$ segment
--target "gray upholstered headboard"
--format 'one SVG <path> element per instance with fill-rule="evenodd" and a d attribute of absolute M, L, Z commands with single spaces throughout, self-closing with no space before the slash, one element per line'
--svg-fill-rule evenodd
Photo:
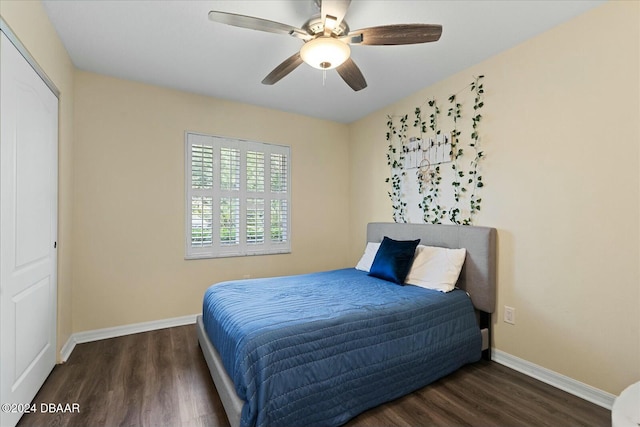
<path fill-rule="evenodd" d="M 369 223 L 367 227 L 367 242 L 381 242 L 384 236 L 397 240 L 404 240 L 421 239 L 420 244 L 450 248 L 465 248 L 467 252 L 465 262 L 457 284 L 459 288 L 466 290 L 470 295 L 476 309 L 489 313 L 495 312 L 496 290 L 496 228 L 469 226 L 395 223 Z"/>

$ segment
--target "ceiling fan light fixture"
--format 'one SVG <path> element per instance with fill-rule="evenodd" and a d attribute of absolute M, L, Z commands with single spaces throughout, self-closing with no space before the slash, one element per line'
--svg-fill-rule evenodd
<path fill-rule="evenodd" d="M 334 69 L 344 63 L 350 57 L 350 47 L 346 44 L 335 38 L 328 36 L 320 36 L 304 44 L 300 51 L 300 56 L 304 62 L 315 68 L 322 70 Z"/>

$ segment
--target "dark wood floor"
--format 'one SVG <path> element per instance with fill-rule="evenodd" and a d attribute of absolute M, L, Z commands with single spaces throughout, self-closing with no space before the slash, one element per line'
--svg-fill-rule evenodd
<path fill-rule="evenodd" d="M 195 326 L 189 325 L 82 344 L 76 347 L 67 363 L 56 366 L 34 400 L 38 410 L 41 403 L 79 404 L 80 413 L 36 413 L 24 415 L 18 426 L 228 426 L 228 422 L 197 342 Z M 611 426 L 610 411 L 590 403 L 493 362 L 482 361 L 465 367 L 453 374 L 407 396 L 372 409 L 351 420 L 348 427 L 382 426 Z"/>

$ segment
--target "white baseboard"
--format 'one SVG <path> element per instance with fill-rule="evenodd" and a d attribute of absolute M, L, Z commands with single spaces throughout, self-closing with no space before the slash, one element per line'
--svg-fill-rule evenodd
<path fill-rule="evenodd" d="M 114 327 L 74 333 L 65 344 L 60 351 L 60 358 L 63 363 L 67 361 L 76 345 L 77 344 L 95 341 L 127 335 L 167 328 L 191 324 L 195 324 L 196 320 L 197 314 L 185 316 L 126 325 Z"/>
<path fill-rule="evenodd" d="M 70 356 L 76 345 L 76 342 L 72 334 L 67 341 L 63 346 L 60 351 L 59 359 L 60 363 L 65 363 L 68 359 Z"/>
<path fill-rule="evenodd" d="M 562 390 L 609 410 L 611 410 L 616 396 L 581 382 L 545 368 L 497 349 L 492 349 L 492 360 L 503 365 Z"/>

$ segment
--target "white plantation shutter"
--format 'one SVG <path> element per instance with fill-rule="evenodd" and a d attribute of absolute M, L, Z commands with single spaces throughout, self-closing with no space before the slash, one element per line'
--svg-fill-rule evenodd
<path fill-rule="evenodd" d="M 186 258 L 198 258 L 253 255 L 290 252 L 290 147 L 191 133 L 186 133 L 185 175 L 187 200 L 186 213 Z"/>
<path fill-rule="evenodd" d="M 271 241 L 282 243 L 288 241 L 288 203 L 286 199 L 271 199 L 271 220 L 270 225 Z"/>
<path fill-rule="evenodd" d="M 275 242 L 284 242 L 288 241 L 289 207 L 288 209 L 289 186 L 289 164 L 288 160 L 289 156 L 282 153 L 271 153 L 270 158 L 270 188 L 272 196 L 270 210 L 270 228 L 271 240 Z"/>

